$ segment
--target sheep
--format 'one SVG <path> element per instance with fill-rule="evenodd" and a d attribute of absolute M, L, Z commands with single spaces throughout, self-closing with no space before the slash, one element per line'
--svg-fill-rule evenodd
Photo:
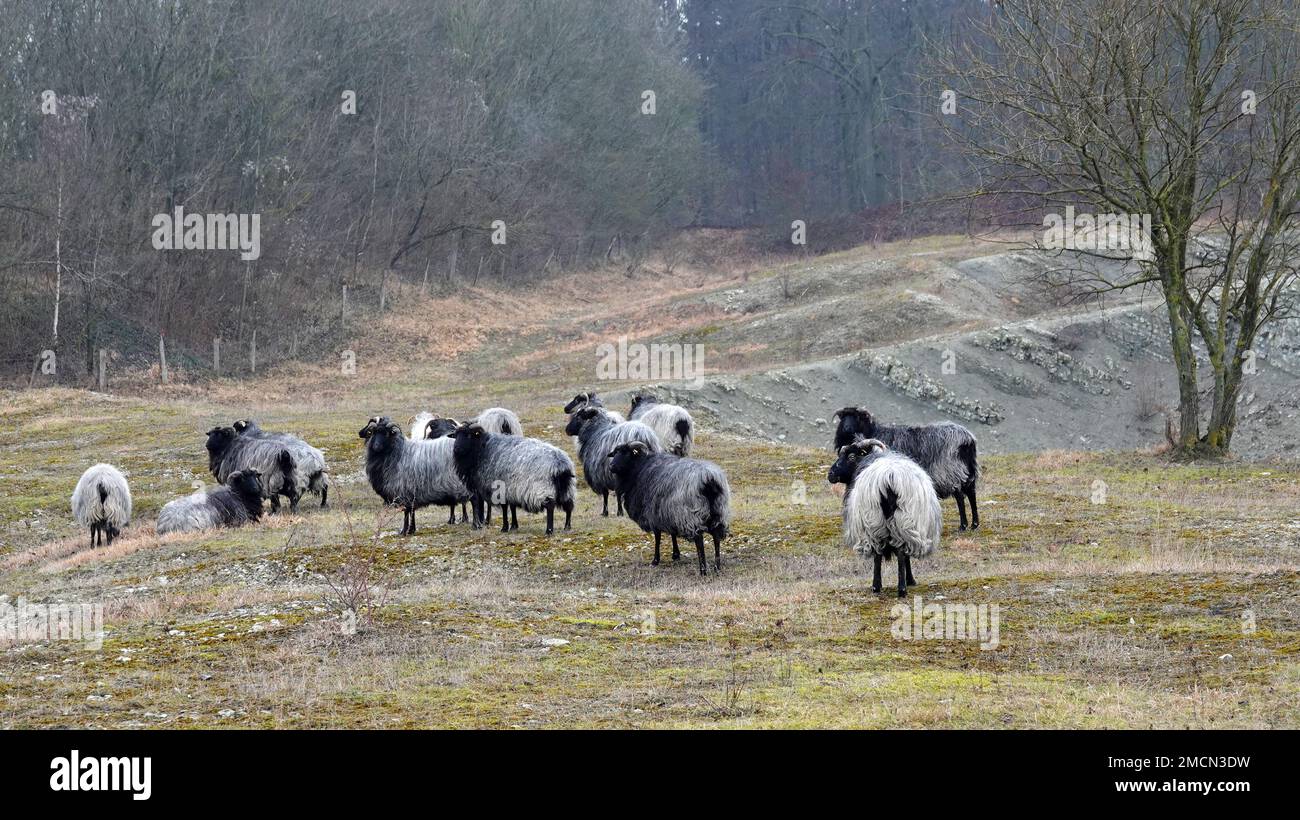
<path fill-rule="evenodd" d="M 264 431 L 254 419 L 243 419 L 233 423 L 232 427 L 241 438 L 276 441 L 292 452 L 295 463 L 295 473 L 292 480 L 283 486 L 293 488 L 293 493 L 280 493 L 290 496 L 291 510 L 296 510 L 298 501 L 304 492 L 309 491 L 320 496 L 322 509 L 328 505 L 329 475 L 324 453 L 297 436 L 288 433 Z M 278 498 L 276 492 L 271 492 L 272 510 L 278 510 Z M 226 467 L 227 471 L 245 466 L 259 466 L 253 465 L 232 464 Z M 268 480 L 264 471 L 264 483 L 275 483 Z"/>
<path fill-rule="evenodd" d="M 661 403 L 654 397 L 648 394 L 638 394 L 633 398 L 628 416 L 628 420 L 639 420 L 653 429 L 659 437 L 665 450 L 679 456 L 689 456 L 693 445 L 694 422 L 689 412 L 677 405 Z"/>
<path fill-rule="evenodd" d="M 978 529 L 980 521 L 976 495 L 977 482 L 980 475 L 975 436 L 966 428 L 950 421 L 920 426 L 891 425 L 878 423 L 864 407 L 847 407 L 835 412 L 838 420 L 833 446 L 836 450 L 861 436 L 882 441 L 886 446 L 911 458 L 929 473 L 939 498 L 955 497 L 960 519 L 959 531 L 967 531 L 965 499 L 969 498 L 971 509 L 970 529 Z"/>
<path fill-rule="evenodd" d="M 502 532 L 517 528 L 517 508 L 521 506 L 527 511 L 535 513 L 545 509 L 547 517 L 546 535 L 554 533 L 554 514 L 557 506 L 565 511 L 564 530 L 570 530 L 576 492 L 575 466 L 569 456 L 557 447 L 537 439 L 493 433 L 477 423 L 466 423 L 451 434 L 454 441 L 453 455 L 457 472 L 473 495 L 474 529 L 484 525 L 483 505 L 500 504 L 502 516 Z"/>
<path fill-rule="evenodd" d="M 615 493 L 618 515 L 623 515 L 623 503 L 617 480 L 611 472 L 609 454 L 617 445 L 634 441 L 641 441 L 648 445 L 653 452 L 662 452 L 662 447 L 655 432 L 645 424 L 635 421 L 619 423 L 614 421 L 611 414 L 597 406 L 587 405 L 572 415 L 565 429 L 566 435 L 577 436 L 579 443 L 579 458 L 583 465 L 585 479 L 591 489 L 603 498 L 602 516 L 609 517 L 608 500 L 611 490 Z"/>
<path fill-rule="evenodd" d="M 515 413 L 507 409 L 499 407 L 494 407 L 481 411 L 476 418 L 469 423 L 478 423 L 484 430 L 496 434 L 523 436 L 523 428 L 519 418 Z"/>
<path fill-rule="evenodd" d="M 713 538 L 716 572 L 721 570 L 720 542 L 727 536 L 730 520 L 730 491 L 724 470 L 711 462 L 653 451 L 643 442 L 619 444 L 610 454 L 611 470 L 617 478 L 628 515 L 646 532 L 652 532 L 655 537 L 655 555 L 651 566 L 658 566 L 660 559 L 661 532 L 694 540 L 696 544 L 700 575 L 707 575 L 703 534 L 707 532 Z"/>
<path fill-rule="evenodd" d="M 431 417 L 426 423 L 424 434 L 424 438 L 438 438 L 449 435 L 461 424 L 456 419 L 452 418 Z"/>
<path fill-rule="evenodd" d="M 370 419 L 358 433 L 359 437 L 367 441 L 365 471 L 372 488 L 386 504 L 402 506 L 404 515 L 401 535 L 412 535 L 416 533 L 415 510 L 430 505 L 448 505 L 450 525 L 456 523 L 455 510 L 457 504 L 462 504 L 462 521 L 467 520 L 465 507 L 471 495 L 457 474 L 452 459 L 453 442 L 447 438 L 409 440 L 403 435 L 400 427 L 385 416 Z"/>
<path fill-rule="evenodd" d="M 912 558 L 924 558 L 937 548 L 942 531 L 942 514 L 939 499 L 930 476 L 913 460 L 876 439 L 864 439 L 841 448 L 841 460 L 860 462 L 845 498 L 843 510 L 843 541 L 862 556 L 871 553 L 874 563 L 872 592 L 881 593 L 881 559 L 897 558 L 898 579 L 897 592 L 899 598 L 906 597 L 906 587 L 915 583 L 911 567 Z"/>
<path fill-rule="evenodd" d="M 238 527 L 258 520 L 262 514 L 263 487 L 259 471 L 255 469 L 233 471 L 228 477 L 226 484 L 210 492 L 197 492 L 187 497 L 171 500 L 159 512 L 157 531 L 160 535 L 176 532 L 194 532 L 217 527 Z"/>
<path fill-rule="evenodd" d="M 428 423 L 435 418 L 433 413 L 427 411 L 423 411 L 414 416 L 410 421 L 410 440 L 419 440 L 427 437 L 426 432 Z"/>
<path fill-rule="evenodd" d="M 74 517 L 78 523 L 89 528 L 92 548 L 107 541 L 109 545 L 131 521 L 132 499 L 128 483 L 124 475 L 115 466 L 105 463 L 99 463 L 87 469 L 81 476 L 74 489 L 70 500 Z"/>
<path fill-rule="evenodd" d="M 584 392 L 576 395 L 563 409 L 566 414 L 571 415 L 585 407 L 592 407 L 604 409 L 608 416 L 618 423 L 624 423 L 627 419 L 621 414 L 606 408 L 603 402 L 595 392 Z"/>

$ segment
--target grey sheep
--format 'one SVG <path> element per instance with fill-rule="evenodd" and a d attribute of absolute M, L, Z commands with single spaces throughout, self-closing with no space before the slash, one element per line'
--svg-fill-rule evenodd
<path fill-rule="evenodd" d="M 728 532 L 730 520 L 730 492 L 725 472 L 717 465 L 707 461 L 654 452 L 643 443 L 635 442 L 617 446 L 611 454 L 611 469 L 617 477 L 627 513 L 644 531 L 655 535 L 655 555 L 652 565 L 659 565 L 661 532 L 695 540 L 701 576 L 707 574 L 703 535 L 707 533 L 713 538 L 716 572 L 721 570 L 720 544 Z"/>
<path fill-rule="evenodd" d="M 505 408 L 493 407 L 484 410 L 474 419 L 469 423 L 476 423 L 489 432 L 496 434 L 519 436 L 523 436 L 523 428 L 519 418 L 515 413 Z"/>
<path fill-rule="evenodd" d="M 410 440 L 403 435 L 401 428 L 387 417 L 371 418 L 357 435 L 367 441 L 365 471 L 372 488 L 386 504 L 403 507 L 404 516 L 401 536 L 416 533 L 415 511 L 428 505 L 447 505 L 450 511 L 448 523 L 455 523 L 456 504 L 462 505 L 462 521 L 466 520 L 465 507 L 471 494 L 457 474 L 452 458 L 453 442 L 448 438 Z"/>
<path fill-rule="evenodd" d="M 91 547 L 105 543 L 110 544 L 130 522 L 132 509 L 132 499 L 128 483 L 124 475 L 114 466 L 104 463 L 99 463 L 87 469 L 76 484 L 70 500 L 74 517 L 77 522 L 91 530 Z"/>
<path fill-rule="evenodd" d="M 194 532 L 219 527 L 237 527 L 258 520 L 262 514 L 263 489 L 259 472 L 254 469 L 233 472 L 228 478 L 227 484 L 210 492 L 200 491 L 186 497 L 172 500 L 163 507 L 158 517 L 157 532 L 161 535 L 176 532 Z"/>
<path fill-rule="evenodd" d="M 309 491 L 321 497 L 321 507 L 328 507 L 329 475 L 324 453 L 293 434 L 263 430 L 255 420 L 245 419 L 234 422 L 231 428 L 213 428 L 208 435 L 209 467 L 220 483 L 234 470 L 252 468 L 261 470 L 265 493 L 271 499 L 273 512 L 279 509 L 279 495 L 289 498 L 291 510 L 295 510 L 302 495 Z M 294 471 L 281 477 L 276 476 L 272 458 L 278 464 L 277 448 L 287 449 L 293 455 Z M 230 437 L 226 431 L 234 429 L 235 437 Z"/>
<path fill-rule="evenodd" d="M 502 533 L 517 527 L 517 508 L 522 507 L 529 512 L 547 511 L 547 535 L 554 533 L 554 514 L 557 507 L 565 512 L 564 530 L 570 530 L 576 492 L 576 477 L 573 463 L 569 456 L 557 447 L 537 439 L 493 433 L 476 423 L 467 423 L 451 434 L 454 441 L 453 455 L 457 472 L 471 492 L 474 512 L 474 529 L 485 524 L 484 505 L 500 505 L 502 515 Z"/>
<path fill-rule="evenodd" d="M 835 412 L 838 419 L 833 445 L 835 450 L 852 443 L 859 436 L 880 441 L 890 448 L 911 458 L 928 473 L 940 498 L 955 497 L 960 519 L 959 531 L 967 530 L 965 499 L 969 499 L 971 510 L 970 529 L 978 528 L 980 521 L 976 493 L 980 473 L 975 436 L 964 426 L 949 421 L 921 426 L 910 426 L 883 424 L 875 420 L 869 411 L 861 407 L 847 407 Z"/>
<path fill-rule="evenodd" d="M 659 402 L 656 398 L 648 394 L 638 394 L 633 398 L 628 416 L 628 420 L 638 420 L 652 428 L 659 437 L 664 450 L 680 456 L 689 456 L 693 447 L 694 425 L 693 419 L 688 411 L 677 405 Z"/>
<path fill-rule="evenodd" d="M 881 560 L 896 557 L 898 572 L 898 597 L 905 597 L 907 586 L 915 583 L 911 567 L 911 558 L 922 558 L 932 553 L 938 546 L 942 530 L 942 515 L 939 499 L 929 475 L 916 462 L 875 439 L 860 439 L 841 448 L 838 461 L 853 471 L 845 497 L 843 511 L 843 541 L 862 556 L 872 554 L 874 564 L 872 591 L 881 592 Z"/>
<path fill-rule="evenodd" d="M 566 434 L 578 437 L 579 459 L 583 465 L 585 479 L 591 489 L 603 498 L 602 516 L 609 516 L 608 503 L 610 491 L 615 493 L 618 516 L 623 514 L 622 496 L 619 491 L 617 479 L 611 471 L 609 454 L 619 445 L 635 441 L 643 442 L 654 452 L 663 452 L 658 437 L 652 429 L 638 421 L 617 423 L 610 413 L 598 407 L 586 405 L 571 416 L 565 430 Z"/>

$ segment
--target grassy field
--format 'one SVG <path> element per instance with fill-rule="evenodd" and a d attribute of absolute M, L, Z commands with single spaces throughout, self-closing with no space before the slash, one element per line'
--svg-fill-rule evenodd
<path fill-rule="evenodd" d="M 828 451 L 756 443 L 705 429 L 696 448 L 728 470 L 734 496 L 734 532 L 724 545 L 724 572 L 699 578 L 690 559 L 649 567 L 653 541 L 624 518 L 600 518 L 597 498 L 583 488 L 572 531 L 544 537 L 542 516 L 526 516 L 512 534 L 446 524 L 446 510 L 421 510 L 417 536 L 398 537 L 400 515 L 383 509 L 364 481 L 359 427 L 375 412 L 405 417 L 426 406 L 458 416 L 495 402 L 518 408 L 529 432 L 573 451 L 563 432 L 563 403 L 590 378 L 590 338 L 659 305 L 670 318 L 673 292 L 596 306 L 575 303 L 546 315 L 524 302 L 496 312 L 501 325 L 482 327 L 468 343 L 421 330 L 423 310 L 435 328 L 448 304 L 422 302 L 397 313 L 376 339 L 358 341 L 360 375 L 350 381 L 313 369 L 285 370 L 257 384 L 225 383 L 114 398 L 68 388 L 0 393 L 0 592 L 15 600 L 103 603 L 108 633 L 98 651 L 63 642 L 0 646 L 0 727 L 1300 727 L 1300 468 L 1293 464 L 1173 464 L 1155 454 L 1050 452 L 987 458 L 981 497 L 982 529 L 957 534 L 955 506 L 945 502 L 946 539 L 936 557 L 914 565 L 923 603 L 998 605 L 998 646 L 986 652 L 973 640 L 899 640 L 892 635 L 894 596 L 871 594 L 869 568 L 839 544 L 839 499 L 825 482 Z M 250 413 L 326 448 L 336 476 L 330 509 L 303 508 L 242 530 L 158 538 L 151 527 L 160 505 L 207 479 L 202 431 Z M 91 550 L 71 522 L 67 498 L 82 469 L 99 460 L 113 461 L 131 475 L 136 523 L 113 546 Z M 354 634 L 343 634 L 347 586 L 369 597 Z"/>

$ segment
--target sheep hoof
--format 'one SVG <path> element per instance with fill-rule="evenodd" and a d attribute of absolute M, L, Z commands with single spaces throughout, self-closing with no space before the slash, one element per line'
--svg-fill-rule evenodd
<path fill-rule="evenodd" d="M 601 515 L 603 516 L 601 517 L 609 517 L 609 513 L 608 510 L 604 510 Z"/>
<path fill-rule="evenodd" d="M 651 562 L 651 566 L 658 566 L 660 563 L 660 559 L 658 558 L 654 558 Z"/>
<path fill-rule="evenodd" d="M 967 525 L 964 524 L 960 524 L 958 530 L 960 532 L 964 532 L 968 529 Z"/>
<path fill-rule="evenodd" d="M 979 522 L 975 522 L 971 524 L 970 529 L 974 530 L 979 528 Z"/>
<path fill-rule="evenodd" d="M 872 592 L 879 595 L 882 591 L 882 587 L 877 585 L 873 585 Z"/>

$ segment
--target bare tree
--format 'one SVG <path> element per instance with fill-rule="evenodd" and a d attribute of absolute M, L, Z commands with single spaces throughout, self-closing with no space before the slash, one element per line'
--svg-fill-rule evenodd
<path fill-rule="evenodd" d="M 1168 3 L 1122 0 L 1090 7 L 1087 14 L 1066 0 L 1006 0 L 960 48 L 948 48 L 940 60 L 959 94 L 961 123 L 950 132 L 969 149 L 985 182 L 978 192 L 1030 196 L 1047 208 L 1073 205 L 1099 213 L 1150 217 L 1149 254 L 1135 253 L 1133 246 L 1103 246 L 1099 254 L 1132 262 L 1122 268 L 1081 265 L 1062 270 L 1059 284 L 1082 285 L 1095 295 L 1154 285 L 1163 295 L 1179 389 L 1179 427 L 1175 442 L 1181 453 L 1222 453 L 1230 447 L 1242 376 L 1262 327 L 1292 307 L 1298 259 L 1297 220 L 1300 203 L 1300 43 L 1286 4 L 1272 0 L 1172 0 Z M 1214 377 L 1209 413 L 1203 414 L 1196 341 L 1204 345 Z"/>

